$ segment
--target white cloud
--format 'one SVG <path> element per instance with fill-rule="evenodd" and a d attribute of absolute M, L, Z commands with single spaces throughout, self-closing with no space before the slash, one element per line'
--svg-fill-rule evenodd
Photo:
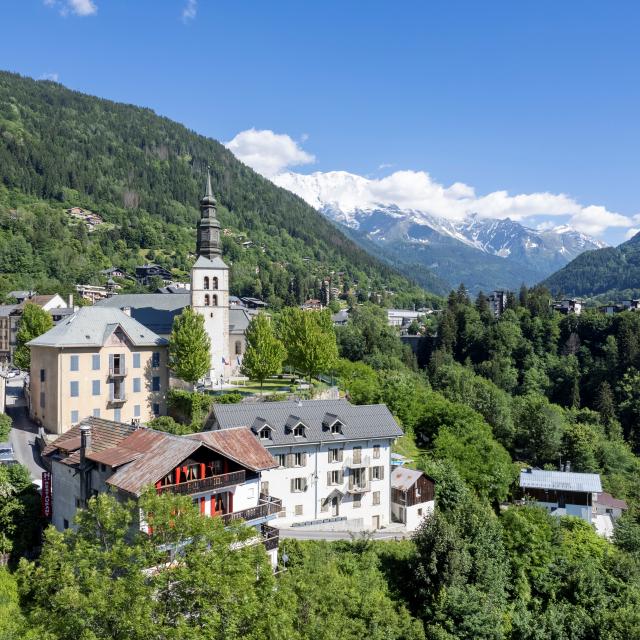
<path fill-rule="evenodd" d="M 44 0 L 45 6 L 56 7 L 61 15 L 65 16 L 70 13 L 82 17 L 96 14 L 98 9 L 93 0 Z"/>
<path fill-rule="evenodd" d="M 187 0 L 182 12 L 182 18 L 183 22 L 187 22 L 195 18 L 197 13 L 197 0 Z"/>
<path fill-rule="evenodd" d="M 640 232 L 640 228 L 630 228 L 625 234 L 625 240 L 629 240 L 630 239 L 638 233 Z"/>
<path fill-rule="evenodd" d="M 56 72 L 52 73 L 45 73 L 41 75 L 38 79 L 41 80 L 47 80 L 55 82 L 58 82 L 59 78 L 59 74 Z"/>
<path fill-rule="evenodd" d="M 295 193 L 317 208 L 328 204 L 347 213 L 360 209 L 394 205 L 402 209 L 414 209 L 451 220 L 461 220 L 473 213 L 485 218 L 507 218 L 527 224 L 536 224 L 540 218 L 564 218 L 574 228 L 585 233 L 598 236 L 611 227 L 628 228 L 640 222 L 640 213 L 635 220 L 597 205 L 582 205 L 569 195 L 544 192 L 510 195 L 505 189 L 478 196 L 473 187 L 461 182 L 455 182 L 447 187 L 437 182 L 425 171 L 397 170 L 382 178 L 370 178 L 342 171 L 320 172 L 301 174 L 285 170 L 291 167 L 315 162 L 314 156 L 306 152 L 289 135 L 251 129 L 238 133 L 226 146 L 241 160 L 279 185 Z M 548 226 L 549 222 L 544 220 L 541 225 Z"/>
<path fill-rule="evenodd" d="M 302 149 L 296 141 L 286 134 L 277 134 L 270 130 L 257 130 L 253 128 L 239 133 L 230 141 L 224 144 L 231 152 L 243 162 L 266 177 L 271 178 L 286 168 L 296 166 L 308 164 L 315 162 L 315 157 Z"/>

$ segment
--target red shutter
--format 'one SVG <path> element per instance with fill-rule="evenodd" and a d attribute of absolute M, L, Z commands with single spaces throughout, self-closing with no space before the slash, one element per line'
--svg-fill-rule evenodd
<path fill-rule="evenodd" d="M 233 495 L 232 491 L 227 493 L 228 497 L 228 509 L 227 513 L 232 513 L 233 511 Z"/>
<path fill-rule="evenodd" d="M 175 472 L 175 483 L 178 484 L 180 483 L 180 477 L 181 469 L 180 467 L 176 467 Z"/>
<path fill-rule="evenodd" d="M 205 477 L 205 463 L 200 463 L 200 479 L 204 479 Z"/>
<path fill-rule="evenodd" d="M 200 498 L 200 511 L 201 515 L 205 515 L 205 502 L 206 498 L 204 496 Z"/>

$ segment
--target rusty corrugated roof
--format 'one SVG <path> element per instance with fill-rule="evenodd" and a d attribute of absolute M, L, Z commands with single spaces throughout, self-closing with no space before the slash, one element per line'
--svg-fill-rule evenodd
<path fill-rule="evenodd" d="M 246 427 L 240 427 L 223 430 L 203 432 L 192 434 L 186 437 L 202 441 L 221 454 L 235 461 L 241 465 L 253 471 L 260 471 L 273 468 L 278 466 L 274 458 Z"/>

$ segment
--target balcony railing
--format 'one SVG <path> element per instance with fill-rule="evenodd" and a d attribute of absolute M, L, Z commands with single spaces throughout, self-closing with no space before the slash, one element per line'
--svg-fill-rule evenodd
<path fill-rule="evenodd" d="M 262 529 L 263 539 L 262 541 L 267 551 L 273 550 L 278 548 L 279 542 L 279 531 L 277 528 L 268 526 L 269 525 L 263 525 Z"/>
<path fill-rule="evenodd" d="M 112 366 L 109 369 L 109 376 L 112 377 L 122 377 L 126 376 L 126 366 L 123 364 L 124 365 Z"/>
<path fill-rule="evenodd" d="M 113 404 L 120 404 L 126 402 L 126 393 L 123 391 L 117 396 L 113 394 L 112 393 L 109 397 L 109 402 Z"/>
<path fill-rule="evenodd" d="M 224 474 L 216 475 L 199 479 L 182 482 L 177 484 L 165 485 L 157 489 L 158 494 L 166 493 L 185 494 L 191 494 L 214 490 L 243 483 L 246 478 L 246 472 L 242 470 Z"/>
<path fill-rule="evenodd" d="M 370 464 L 370 456 L 350 456 L 345 458 L 344 462 L 344 466 L 348 468 L 359 468 L 368 467 Z"/>
<path fill-rule="evenodd" d="M 261 498 L 259 504 L 255 507 L 250 508 L 226 514 L 221 516 L 225 524 L 241 519 L 247 521 L 254 520 L 278 514 L 282 509 L 282 504 L 281 500 L 269 496 L 266 501 Z"/>
<path fill-rule="evenodd" d="M 370 483 L 368 479 L 364 478 L 356 480 L 350 475 L 347 487 L 347 492 L 354 494 L 358 494 L 368 492 L 370 489 Z"/>

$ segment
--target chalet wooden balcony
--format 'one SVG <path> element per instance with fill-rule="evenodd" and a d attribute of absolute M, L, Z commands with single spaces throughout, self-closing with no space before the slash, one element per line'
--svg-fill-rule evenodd
<path fill-rule="evenodd" d="M 261 497 L 258 505 L 247 509 L 226 514 L 220 516 L 226 525 L 233 521 L 241 519 L 245 521 L 250 521 L 276 515 L 282 510 L 282 501 L 276 498 L 268 497 L 263 498 L 261 493 Z"/>
<path fill-rule="evenodd" d="M 267 551 L 273 550 L 278 548 L 279 542 L 279 531 L 277 528 L 268 526 L 269 525 L 262 525 L 262 533 L 263 537 L 262 541 Z"/>
<path fill-rule="evenodd" d="M 246 480 L 246 472 L 242 470 L 224 474 L 216 475 L 201 479 L 191 480 L 170 485 L 165 485 L 157 489 L 158 494 L 166 493 L 185 494 L 193 494 L 241 484 Z"/>

